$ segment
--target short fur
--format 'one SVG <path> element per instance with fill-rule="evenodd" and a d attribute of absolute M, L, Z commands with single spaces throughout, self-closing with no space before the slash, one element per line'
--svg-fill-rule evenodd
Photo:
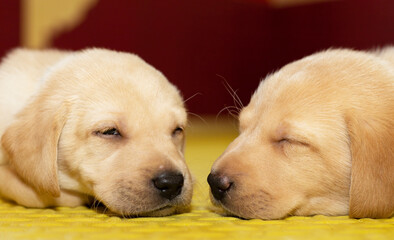
<path fill-rule="evenodd" d="M 0 65 L 0 129 L 2 153 L 0 157 L 0 195 L 27 207 L 75 206 L 86 204 L 90 195 L 102 202 L 113 212 L 125 215 L 167 215 L 190 204 L 192 193 L 191 177 L 183 157 L 184 135 L 173 130 L 186 125 L 187 117 L 182 98 L 176 88 L 159 72 L 135 55 L 102 49 L 91 49 L 75 52 L 69 52 L 53 50 L 39 51 L 18 49 L 11 52 Z M 172 200 L 160 198 L 152 183 L 153 178 L 165 169 L 182 173 L 185 179 L 181 195 Z M 115 127 L 121 133 L 121 137 L 103 135 L 102 132 Z"/>
<path fill-rule="evenodd" d="M 355 218 L 383 218 L 393 216 L 394 212 L 394 47 L 388 47 L 379 51 L 365 52 L 342 49 L 333 49 L 317 53 L 287 65 L 277 72 L 267 77 L 260 85 L 248 104 L 239 115 L 240 134 L 216 161 L 212 168 L 212 173 L 230 179 L 231 187 L 220 202 L 212 197 L 213 203 L 222 207 L 231 213 L 246 218 L 279 219 L 291 215 L 348 215 Z"/>

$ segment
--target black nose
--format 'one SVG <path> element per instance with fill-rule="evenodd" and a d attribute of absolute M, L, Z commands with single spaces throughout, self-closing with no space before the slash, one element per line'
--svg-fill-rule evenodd
<path fill-rule="evenodd" d="M 168 171 L 164 172 L 163 172 L 155 178 L 153 180 L 154 185 L 160 192 L 160 196 L 161 196 L 167 199 L 172 200 L 173 199 L 181 193 L 184 181 L 183 175 L 181 174 Z"/>
<path fill-rule="evenodd" d="M 229 178 L 225 176 L 221 176 L 214 174 L 210 173 L 212 174 L 209 174 L 207 180 L 211 188 L 212 195 L 213 195 L 215 199 L 220 200 L 222 200 L 224 197 L 226 192 L 231 188 L 232 184 L 232 182 L 230 182 Z"/>

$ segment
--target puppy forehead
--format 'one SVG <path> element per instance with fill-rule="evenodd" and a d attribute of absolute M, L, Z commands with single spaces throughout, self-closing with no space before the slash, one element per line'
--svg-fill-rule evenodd
<path fill-rule="evenodd" d="M 98 123 L 106 125 L 113 125 L 120 128 L 142 128 L 149 125 L 152 129 L 156 127 L 164 129 L 176 127 L 177 125 L 184 126 L 187 120 L 187 115 L 183 105 L 180 105 L 173 102 L 164 97 L 151 98 L 146 94 L 133 91 L 129 91 L 124 94 L 115 94 L 115 96 L 110 94 L 98 94 L 94 99 L 83 99 L 74 105 L 78 108 L 76 112 L 84 112 L 84 122 L 88 125 L 97 125 Z"/>
<path fill-rule="evenodd" d="M 160 119 L 164 125 L 172 121 L 180 122 L 180 124 L 185 124 L 186 120 L 186 112 L 184 108 L 183 101 L 176 87 L 169 82 L 160 72 L 148 64 L 136 55 L 100 49 L 90 49 L 74 55 L 61 62 L 51 70 L 53 83 L 62 86 L 65 81 L 71 82 L 64 91 L 64 95 L 68 96 L 68 100 L 73 103 L 78 112 L 85 113 L 85 122 L 89 123 L 106 121 L 111 122 L 121 122 L 127 125 L 129 121 L 143 120 L 148 121 L 154 119 Z"/>
<path fill-rule="evenodd" d="M 160 113 L 161 112 L 156 112 L 146 111 L 142 112 L 138 110 L 132 111 L 127 111 L 102 110 L 100 109 L 96 111 L 92 109 L 85 114 L 84 121 L 85 125 L 105 128 L 106 127 L 118 127 L 122 129 L 126 129 L 137 128 L 137 129 L 148 128 L 152 130 L 155 128 L 159 128 L 164 130 L 168 130 L 168 128 L 174 128 L 180 125 L 181 127 L 185 125 L 186 121 L 186 118 L 184 114 L 178 110 L 168 111 Z"/>
<path fill-rule="evenodd" d="M 239 119 L 241 129 L 254 129 L 254 131 L 258 131 L 260 135 L 265 135 L 273 139 L 277 139 L 291 137 L 307 138 L 315 136 L 317 132 L 321 131 L 322 127 L 329 124 L 335 113 L 320 106 L 319 109 L 314 109 L 320 105 L 308 103 L 308 96 L 301 94 L 296 94 L 292 95 L 291 91 L 291 87 L 286 86 L 282 87 L 272 88 L 274 84 L 268 81 L 264 87 L 258 92 L 253 97 L 249 105 L 242 110 Z"/>
<path fill-rule="evenodd" d="M 52 79 L 50 84 L 60 86 L 63 90 L 63 86 L 67 86 L 67 90 L 64 90 L 66 95 L 91 95 L 91 99 L 95 97 L 95 93 L 103 95 L 106 93 L 113 95 L 128 95 L 137 96 L 139 91 L 146 97 L 165 98 L 178 104 L 182 105 L 183 101 L 176 87 L 169 83 L 163 74 L 134 54 L 113 51 L 102 49 L 90 49 L 72 54 L 59 62 L 48 71 L 46 78 Z"/>

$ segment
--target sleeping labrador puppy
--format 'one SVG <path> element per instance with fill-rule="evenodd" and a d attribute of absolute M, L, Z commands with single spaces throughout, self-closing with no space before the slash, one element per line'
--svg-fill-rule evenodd
<path fill-rule="evenodd" d="M 348 215 L 355 218 L 383 218 L 393 216 L 394 212 L 394 47 L 371 53 L 341 49 L 333 49 L 317 53 L 287 65 L 264 80 L 253 95 L 249 104 L 241 112 L 239 118 L 240 133 L 213 165 L 208 179 L 211 189 L 211 201 L 230 213 L 244 218 L 279 219 L 293 215 Z"/>
<path fill-rule="evenodd" d="M 101 202 L 112 212 L 127 216 L 136 216 L 140 215 L 157 216 L 167 215 L 185 207 L 191 202 L 192 190 L 191 177 L 183 157 L 184 139 L 183 129 L 187 120 L 187 116 L 182 99 L 177 89 L 158 71 L 135 55 L 101 49 L 89 49 L 77 52 L 66 52 L 54 50 L 39 51 L 16 49 L 5 58 L 0 66 L 0 127 L 2 155 L 0 157 L 0 196 L 28 207 L 75 206 L 86 204 L 89 200 L 90 196 Z"/>

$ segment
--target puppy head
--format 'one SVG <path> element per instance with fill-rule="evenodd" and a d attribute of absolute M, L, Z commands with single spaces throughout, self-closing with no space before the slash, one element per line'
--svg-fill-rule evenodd
<path fill-rule="evenodd" d="M 240 134 L 215 162 L 208 180 L 211 187 L 211 198 L 214 204 L 222 207 L 232 214 L 246 218 L 277 219 L 292 215 L 312 215 L 316 214 L 339 215 L 352 214 L 355 209 L 363 209 L 358 217 L 376 217 L 389 216 L 393 211 L 393 139 L 393 93 L 389 72 L 382 64 L 377 64 L 374 59 L 365 54 L 342 50 L 333 50 L 311 56 L 288 65 L 262 82 L 247 107 L 242 110 L 239 118 Z M 365 126 L 371 126 L 374 131 L 364 132 Z M 373 92 L 365 95 L 364 87 Z M 385 175 L 380 177 L 378 171 Z"/>
<path fill-rule="evenodd" d="M 189 204 L 191 200 L 192 190 L 191 178 L 183 157 L 184 135 L 183 129 L 187 121 L 182 99 L 177 89 L 167 81 L 162 74 L 134 55 L 98 49 L 93 49 L 71 55 L 56 66 L 49 73 L 42 89 L 29 105 L 20 113 L 16 120 L 7 130 L 3 136 L 2 143 L 10 158 L 10 162 L 21 177 L 39 191 L 50 192 L 55 196 L 59 196 L 59 188 L 85 193 L 93 196 L 114 212 L 125 215 L 165 215 Z"/>

